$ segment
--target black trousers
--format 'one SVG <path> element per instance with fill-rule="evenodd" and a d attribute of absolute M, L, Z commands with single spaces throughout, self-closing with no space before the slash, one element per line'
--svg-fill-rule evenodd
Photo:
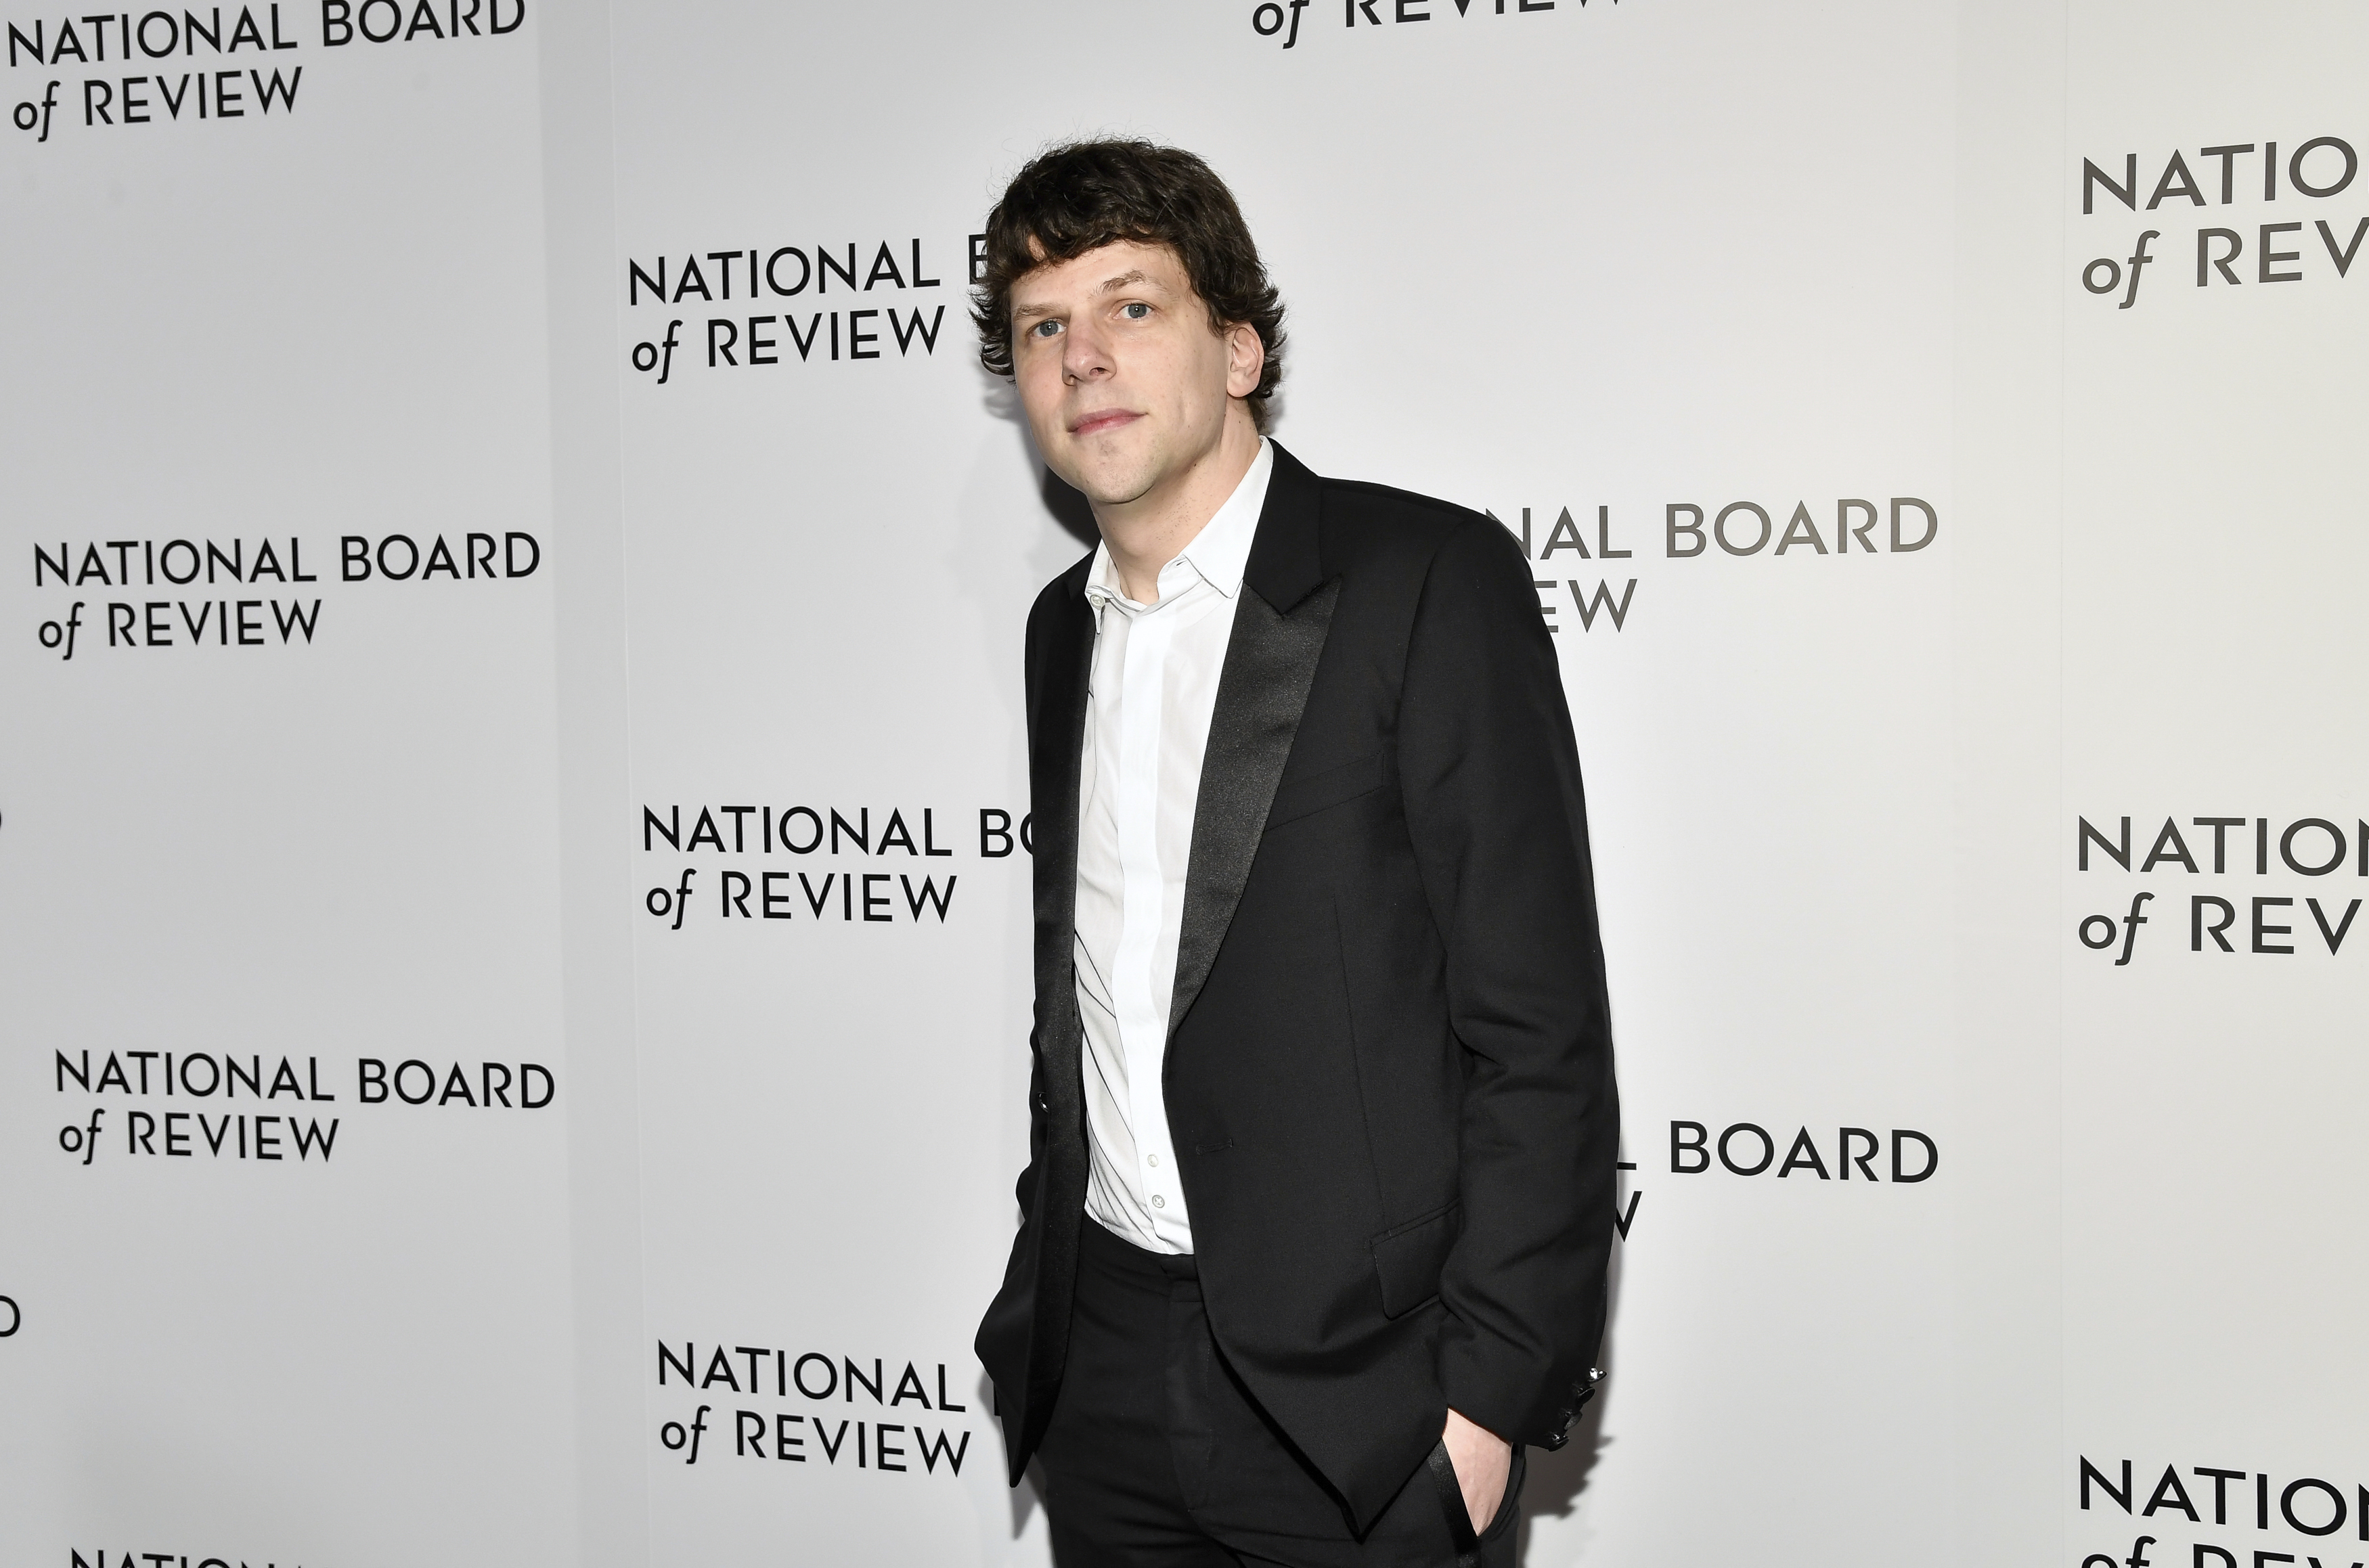
<path fill-rule="evenodd" d="M 1476 1542 L 1443 1451 L 1416 1470 L 1362 1540 L 1352 1536 L 1340 1502 L 1262 1411 L 1226 1362 L 1210 1332 L 1192 1258 L 1157 1254 L 1135 1247 L 1086 1219 L 1063 1386 L 1039 1450 L 1055 1559 L 1061 1568 L 1446 1568 L 1458 1563 L 1512 1568 L 1524 1456 L 1517 1447 L 1505 1502 Z"/>

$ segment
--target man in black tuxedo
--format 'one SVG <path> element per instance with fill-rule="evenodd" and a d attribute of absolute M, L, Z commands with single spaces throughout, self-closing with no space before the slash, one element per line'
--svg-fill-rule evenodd
<path fill-rule="evenodd" d="M 977 314 L 988 368 L 1013 378 L 1044 460 L 1091 503 L 1103 544 L 1041 593 L 1028 619 L 1025 673 L 1034 818 L 1036 999 L 1030 1162 L 1016 1188 L 1024 1222 L 976 1347 L 994 1384 L 1013 1480 L 1040 1457 L 1056 1554 L 1064 1566 L 1511 1564 L 1523 1446 L 1558 1447 L 1592 1389 L 1614 1207 L 1617 1102 L 1580 774 L 1558 668 L 1524 558 L 1494 520 L 1411 493 L 1318 477 L 1262 434 L 1280 368 L 1281 308 L 1230 192 L 1199 158 L 1136 142 L 1056 147 L 1022 169 L 990 217 Z"/>

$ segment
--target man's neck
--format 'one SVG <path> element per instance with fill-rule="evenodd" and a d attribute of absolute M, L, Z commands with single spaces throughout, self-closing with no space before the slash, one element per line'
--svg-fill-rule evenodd
<path fill-rule="evenodd" d="M 1245 406 L 1237 402 L 1230 409 L 1219 441 L 1200 460 L 1172 482 L 1127 503 L 1093 509 L 1097 525 L 1127 598 L 1149 606 L 1159 601 L 1159 572 L 1190 545 L 1238 487 L 1260 451 L 1261 438 Z"/>

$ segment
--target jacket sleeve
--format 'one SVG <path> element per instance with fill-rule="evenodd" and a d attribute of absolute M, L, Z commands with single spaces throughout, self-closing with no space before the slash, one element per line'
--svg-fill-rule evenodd
<path fill-rule="evenodd" d="M 1431 563 L 1410 634 L 1399 717 L 1398 757 L 1409 830 L 1434 920 L 1445 945 L 1448 1008 L 1465 1060 L 1459 1160 L 1462 1227 L 1443 1272 L 1440 1298 L 1449 1315 L 1437 1368 L 1448 1405 L 1508 1440 L 1557 1447 L 1585 1396 L 1603 1325 L 1619 1130 L 1608 1013 L 1580 773 L 1554 646 L 1544 626 L 1528 564 L 1501 526 L 1476 516 L 1446 539 Z"/>

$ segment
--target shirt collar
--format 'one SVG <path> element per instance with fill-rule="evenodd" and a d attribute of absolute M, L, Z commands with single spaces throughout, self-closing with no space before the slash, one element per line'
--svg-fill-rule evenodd
<path fill-rule="evenodd" d="M 1262 436 L 1256 456 L 1231 495 L 1170 565 L 1181 562 L 1222 595 L 1231 600 L 1239 593 L 1273 469 L 1273 444 Z M 1106 544 L 1098 543 L 1084 592 L 1097 604 L 1125 597 Z M 1172 596 L 1163 592 L 1162 602 Z"/>

